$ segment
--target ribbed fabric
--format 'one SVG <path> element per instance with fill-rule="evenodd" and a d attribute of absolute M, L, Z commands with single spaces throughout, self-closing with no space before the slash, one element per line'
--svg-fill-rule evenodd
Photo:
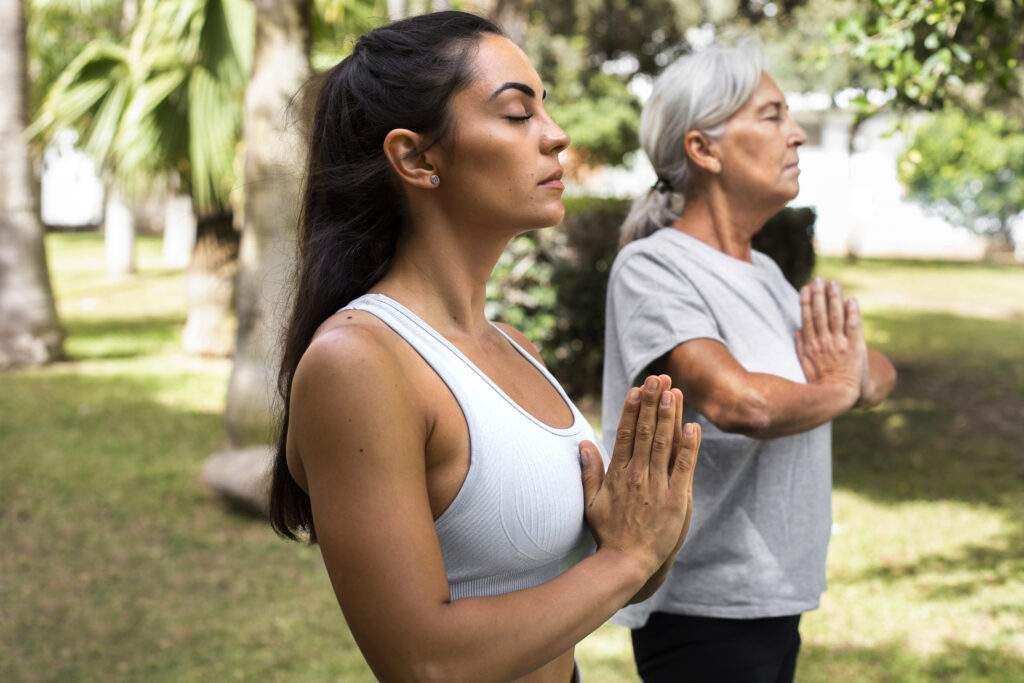
<path fill-rule="evenodd" d="M 552 579 L 593 550 L 593 540 L 585 524 L 578 445 L 583 439 L 601 443 L 591 427 L 547 370 L 505 334 L 496 328 L 556 389 L 572 411 L 574 422 L 568 429 L 555 429 L 534 418 L 499 388 L 459 350 L 405 307 L 382 294 L 366 294 L 345 307 L 372 313 L 407 341 L 444 381 L 461 408 L 469 430 L 471 460 L 467 477 L 454 500 L 435 522 L 446 569 L 452 599 L 494 595 L 530 588 Z"/>

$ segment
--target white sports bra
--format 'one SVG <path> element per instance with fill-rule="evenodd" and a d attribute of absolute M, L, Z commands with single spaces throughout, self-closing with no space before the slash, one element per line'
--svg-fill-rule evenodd
<path fill-rule="evenodd" d="M 591 440 L 600 448 L 600 439 L 547 370 L 502 331 L 503 335 L 557 390 L 571 410 L 574 420 L 569 428 L 557 429 L 538 421 L 501 390 L 458 349 L 401 304 L 381 294 L 365 294 L 342 309 L 362 310 L 376 316 L 407 341 L 444 381 L 458 403 L 466 419 L 470 443 L 470 465 L 465 481 L 453 501 L 435 522 L 446 569 L 452 600 L 468 597 L 496 595 L 536 586 L 553 578 L 594 550 L 593 540 L 584 522 L 584 507 L 578 446 L 582 440 Z"/>

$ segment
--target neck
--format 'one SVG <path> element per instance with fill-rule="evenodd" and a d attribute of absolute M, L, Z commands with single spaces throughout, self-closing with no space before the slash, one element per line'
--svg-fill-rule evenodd
<path fill-rule="evenodd" d="M 751 262 L 751 239 L 780 207 L 765 207 L 747 203 L 726 193 L 719 185 L 713 183 L 708 186 L 697 188 L 685 202 L 683 212 L 671 227 L 691 236 L 736 259 Z"/>
<path fill-rule="evenodd" d="M 397 245 L 394 261 L 389 271 L 371 290 L 390 296 L 407 306 L 432 327 L 446 336 L 465 334 L 480 338 L 492 332 L 485 315 L 486 285 L 494 266 L 511 237 L 486 226 L 460 227 L 440 216 L 421 216 L 413 226 L 403 232 Z"/>

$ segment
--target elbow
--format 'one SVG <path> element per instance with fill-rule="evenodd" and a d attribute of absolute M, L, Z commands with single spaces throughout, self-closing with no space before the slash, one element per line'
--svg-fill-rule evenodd
<path fill-rule="evenodd" d="M 753 389 L 748 389 L 731 401 L 718 405 L 707 412 L 707 417 L 714 425 L 723 431 L 731 433 L 736 433 L 755 438 L 768 438 L 772 429 L 772 418 L 769 403 L 762 393 Z"/>

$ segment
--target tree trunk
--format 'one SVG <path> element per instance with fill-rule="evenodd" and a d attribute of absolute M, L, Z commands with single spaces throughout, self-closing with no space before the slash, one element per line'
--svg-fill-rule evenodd
<path fill-rule="evenodd" d="M 188 312 L 183 335 L 183 348 L 186 353 L 205 356 L 226 356 L 231 353 L 234 343 L 230 333 L 231 311 L 238 267 L 239 235 L 233 225 L 232 212 L 225 212 L 198 218 L 194 246 L 185 279 L 187 308 Z M 191 200 L 188 204 L 191 215 Z"/>
<path fill-rule="evenodd" d="M 233 500 L 232 491 L 253 489 L 238 480 L 254 477 L 246 462 L 265 457 L 266 449 L 244 449 L 254 444 L 270 444 L 273 440 L 273 420 L 279 405 L 276 382 L 281 334 L 291 306 L 288 283 L 292 270 L 305 149 L 304 106 L 293 98 L 310 76 L 310 24 L 311 0 L 256 0 L 256 33 L 253 70 L 246 92 L 244 120 L 246 200 L 240 249 L 237 297 L 238 330 L 235 357 L 229 384 L 225 417 L 229 450 L 213 455 L 206 466 L 207 481 L 213 489 Z M 243 461 L 236 467 L 216 467 L 232 458 Z M 246 507 L 261 510 L 266 501 L 261 499 Z M 236 458 L 239 452 L 256 453 L 249 458 Z M 266 472 L 265 466 L 254 471 Z"/>
<path fill-rule="evenodd" d="M 4 96 L 0 97 L 0 369 L 46 363 L 60 355 L 63 334 L 59 325 L 46 262 L 43 228 L 37 210 L 37 197 L 32 179 L 30 153 L 24 135 L 27 99 L 25 21 L 23 0 L 0 0 L 0 82 L 6 84 Z"/>
<path fill-rule="evenodd" d="M 165 268 L 184 269 L 190 264 L 197 239 L 197 219 L 193 210 L 192 201 L 188 195 L 174 194 L 167 198 L 164 213 L 164 226 L 162 242 L 162 261 Z"/>
<path fill-rule="evenodd" d="M 135 220 L 133 210 L 125 203 L 118 190 L 111 184 L 108 188 L 103 222 L 105 263 L 108 277 L 115 281 L 135 272 Z"/>

